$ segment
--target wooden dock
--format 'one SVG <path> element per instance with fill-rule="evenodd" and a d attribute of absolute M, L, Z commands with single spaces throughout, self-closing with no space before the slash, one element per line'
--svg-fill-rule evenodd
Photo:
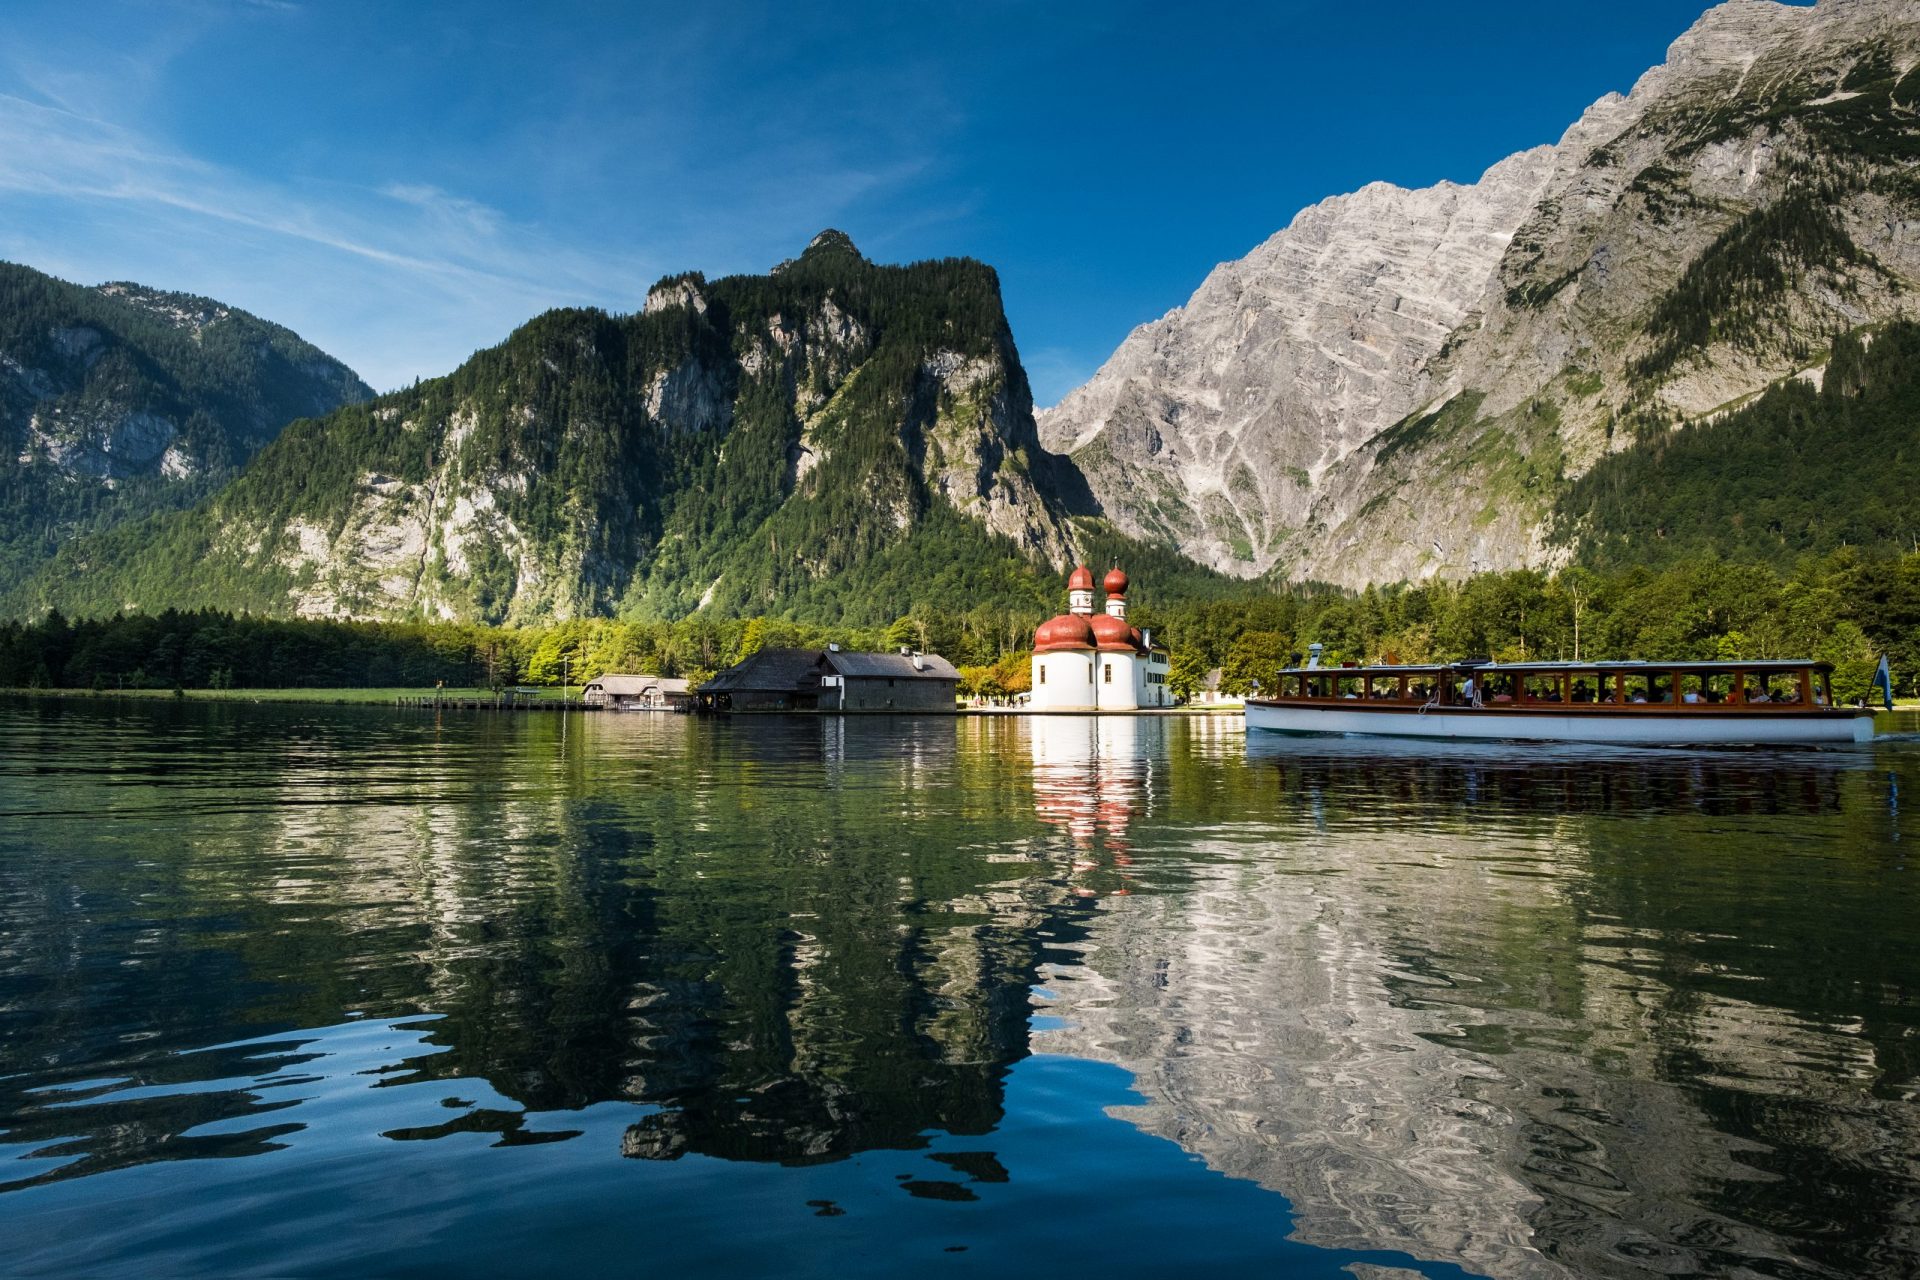
<path fill-rule="evenodd" d="M 490 696 L 456 695 L 424 695 L 402 696 L 395 699 L 396 707 L 404 709 L 446 711 L 537 712 L 586 712 L 603 710 L 600 705 L 562 699 L 513 697 L 503 693 Z"/>

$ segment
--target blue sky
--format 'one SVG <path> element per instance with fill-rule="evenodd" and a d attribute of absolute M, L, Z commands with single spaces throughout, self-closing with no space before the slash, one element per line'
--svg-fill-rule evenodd
<path fill-rule="evenodd" d="M 1215 263 L 1242 255 L 1315 201 L 1379 178 L 1405 185 L 1471 180 L 1506 153 L 1555 138 L 1593 98 L 1629 85 L 1706 6 L 1693 0 L 1185 4 L 848 3 L 818 4 L 357 3 L 352 0 L 10 1 L 0 59 L 0 256 L 87 283 L 119 278 L 215 296 L 295 328 L 384 389 L 444 372 L 549 305 L 636 309 L 653 279 L 677 270 L 762 271 L 836 225 L 878 261 L 967 254 L 995 264 L 1038 401 L 1049 404 L 1090 374 L 1132 327 L 1181 303 Z"/>

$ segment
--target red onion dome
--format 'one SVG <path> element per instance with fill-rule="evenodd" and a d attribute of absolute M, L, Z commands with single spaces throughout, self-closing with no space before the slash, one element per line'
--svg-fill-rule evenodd
<path fill-rule="evenodd" d="M 1069 591 L 1077 591 L 1082 590 L 1089 591 L 1093 590 L 1093 576 L 1090 570 L 1083 564 L 1076 567 L 1070 575 L 1067 583 Z"/>
<path fill-rule="evenodd" d="M 1107 594 L 1111 596 L 1125 596 L 1129 583 L 1129 579 L 1126 573 L 1116 566 L 1106 574 L 1103 585 Z"/>
<path fill-rule="evenodd" d="M 1064 614 L 1055 617 L 1040 625 L 1035 634 L 1035 650 L 1041 652 L 1068 649 L 1091 649 L 1095 647 L 1094 633 L 1086 617 L 1073 614 Z"/>
<path fill-rule="evenodd" d="M 1099 649 L 1108 651 L 1117 650 L 1134 651 L 1138 648 L 1133 627 L 1123 619 L 1107 614 L 1100 614 L 1092 617 L 1090 629 Z"/>

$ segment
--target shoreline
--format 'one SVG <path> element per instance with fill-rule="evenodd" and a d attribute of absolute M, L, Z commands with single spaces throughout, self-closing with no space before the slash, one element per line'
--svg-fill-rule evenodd
<path fill-rule="evenodd" d="M 624 715 L 679 714 L 663 708 L 615 712 L 598 705 L 583 703 L 577 694 L 564 697 L 559 689 L 544 689 L 538 696 L 516 705 L 494 705 L 494 694 L 483 690 L 439 690 L 402 687 L 324 689 L 302 688 L 210 690 L 131 689 L 123 690 L 0 688 L 0 697 L 47 700 L 227 703 L 305 705 L 380 706 L 409 711 L 576 711 Z M 1130 709 L 1036 710 L 1018 707 L 955 707 L 951 710 L 747 711 L 723 713 L 726 718 L 777 715 L 836 716 L 889 716 L 912 715 L 966 717 L 1083 716 L 1199 716 L 1241 714 L 1243 707 L 1233 704 Z M 436 692 L 445 705 L 434 706 Z"/>
<path fill-rule="evenodd" d="M 676 713 L 664 708 L 614 712 L 600 705 L 583 703 L 577 694 L 548 687 L 520 704 L 492 706 L 494 695 L 486 690 L 440 690 L 399 687 L 213 689 L 137 689 L 111 690 L 25 688 L 0 688 L 0 698 L 52 700 L 178 702 L 354 706 L 383 706 L 398 710 L 494 711 L 517 710 L 600 712 L 623 715 Z M 1142 717 L 1240 715 L 1245 707 L 1236 703 L 1133 709 L 1033 709 L 1018 707 L 956 707 L 951 710 L 745 711 L 722 713 L 727 717 L 786 715 L 829 716 L 1075 717 L 1098 716 Z M 1920 712 L 1920 701 L 1896 701 L 1893 712 Z M 446 705 L 434 707 L 436 692 Z"/>

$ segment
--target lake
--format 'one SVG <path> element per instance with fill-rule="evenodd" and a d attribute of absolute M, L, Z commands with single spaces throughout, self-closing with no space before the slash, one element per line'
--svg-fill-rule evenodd
<path fill-rule="evenodd" d="M 1199 1273 L 1322 1276 L 1843 1276 L 1920 1274 L 1920 885 L 1908 853 L 1920 836 L 1920 739 L 1838 751 L 1717 752 L 1454 746 L 1244 735 L 1236 718 L 755 718 L 722 723 L 669 715 L 507 716 L 280 705 L 0 701 L 0 1270 L 10 1274 L 533 1274 L 1022 1275 Z"/>

